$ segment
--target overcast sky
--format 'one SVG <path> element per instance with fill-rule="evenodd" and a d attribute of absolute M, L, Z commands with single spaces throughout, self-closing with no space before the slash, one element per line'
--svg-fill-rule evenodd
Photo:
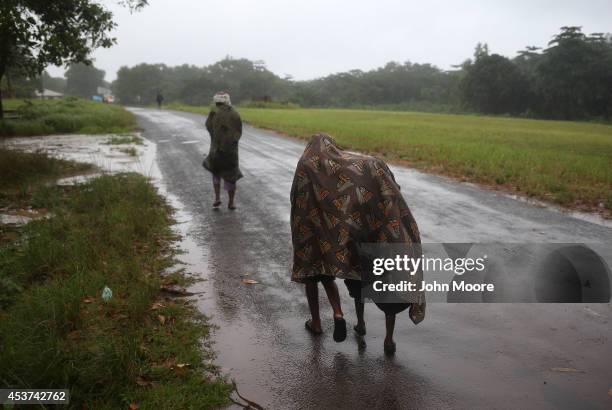
<path fill-rule="evenodd" d="M 612 0 L 379 0 L 301 0 L 149 0 L 150 5 L 133 15 L 123 8 L 112 6 L 118 26 L 114 34 L 119 43 L 110 49 L 99 49 L 94 53 L 95 65 L 105 71 L 108 82 L 115 79 L 117 69 L 123 65 L 132 66 L 142 62 L 178 65 L 185 63 L 201 66 L 213 63 L 227 55 L 265 61 L 270 70 L 280 75 L 290 74 L 297 79 L 309 79 L 351 69 L 369 70 L 383 65 L 389 61 L 431 63 L 445 69 L 470 57 L 477 42 L 488 42 L 491 51 L 511 57 L 528 45 L 544 46 L 562 25 L 581 25 L 586 33 L 599 32 L 612 32 Z M 51 73 L 56 76 L 63 74 L 63 68 L 52 68 Z"/>

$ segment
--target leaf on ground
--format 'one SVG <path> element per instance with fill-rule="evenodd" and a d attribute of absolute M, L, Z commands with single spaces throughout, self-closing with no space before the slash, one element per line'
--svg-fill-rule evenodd
<path fill-rule="evenodd" d="M 81 335 L 81 333 L 79 330 L 76 330 L 72 331 L 67 334 L 67 338 L 71 340 L 76 340 L 80 339 Z"/>
<path fill-rule="evenodd" d="M 242 281 L 242 283 L 247 284 L 259 284 L 260 282 L 256 280 L 252 279 L 243 278 Z"/>
<path fill-rule="evenodd" d="M 160 289 L 165 292 L 176 295 L 185 296 L 190 296 L 195 294 L 187 291 L 183 288 L 177 287 L 173 285 L 161 285 Z"/>
<path fill-rule="evenodd" d="M 95 301 L 95 297 L 89 296 L 87 296 L 82 299 L 82 301 L 85 303 L 91 303 Z"/>
<path fill-rule="evenodd" d="M 128 410 L 138 410 L 139 408 L 138 404 L 134 403 L 130 403 L 128 407 Z"/>
<path fill-rule="evenodd" d="M 176 366 L 176 368 L 183 368 L 188 367 L 191 365 L 188 363 L 177 363 Z"/>
<path fill-rule="evenodd" d="M 562 367 L 553 367 L 555 368 L 551 368 L 550 371 L 564 373 L 585 373 L 584 371 L 578 370 L 574 368 Z"/>
<path fill-rule="evenodd" d="M 152 381 L 146 377 L 144 376 L 137 376 L 136 379 L 136 383 L 138 386 L 145 387 L 150 386 L 152 385 Z"/>
<path fill-rule="evenodd" d="M 129 318 L 129 316 L 125 314 L 116 312 L 114 312 L 110 314 L 110 316 L 111 318 L 117 320 L 124 320 Z"/>
<path fill-rule="evenodd" d="M 166 306 L 163 302 L 159 301 L 154 303 L 153 303 L 150 309 L 153 310 L 157 310 L 165 307 Z"/>
<path fill-rule="evenodd" d="M 158 315 L 158 319 L 160 323 L 160 324 L 164 325 L 166 321 L 166 317 L 163 315 Z"/>

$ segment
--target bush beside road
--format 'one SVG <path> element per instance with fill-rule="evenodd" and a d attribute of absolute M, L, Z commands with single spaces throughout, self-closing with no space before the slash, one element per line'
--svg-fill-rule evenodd
<path fill-rule="evenodd" d="M 128 132 L 135 129 L 136 123 L 133 115 L 119 106 L 90 101 L 74 97 L 67 97 L 60 100 L 5 100 L 4 103 L 7 110 L 11 113 L 10 117 L 0 121 L 0 136 L 24 136 L 77 133 L 85 134 L 118 133 Z"/>

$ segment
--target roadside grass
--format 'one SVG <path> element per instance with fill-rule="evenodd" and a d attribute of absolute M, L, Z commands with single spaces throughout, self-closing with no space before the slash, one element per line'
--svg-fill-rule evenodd
<path fill-rule="evenodd" d="M 93 166 L 89 164 L 76 162 L 53 158 L 43 152 L 30 153 L 0 148 L 0 206 L 4 205 L 7 201 L 14 201 L 19 198 L 26 198 L 33 188 L 49 181 L 62 177 L 83 174 L 93 170 Z"/>
<path fill-rule="evenodd" d="M 287 102 L 265 101 L 248 101 L 239 103 L 239 108 L 250 108 L 273 109 L 296 109 L 300 108 L 300 105 L 293 103 Z"/>
<path fill-rule="evenodd" d="M 17 118 L 12 118 L 0 120 L 0 136 L 26 136 L 71 133 L 93 134 L 108 133 L 119 133 L 132 131 L 137 126 L 133 115 L 119 106 L 90 101 L 74 97 L 67 97 L 60 100 L 3 100 L 7 109 L 16 111 Z"/>
<path fill-rule="evenodd" d="M 406 112 L 330 109 L 255 109 L 243 108 L 239 110 L 243 119 L 256 126 L 276 130 L 289 135 L 306 139 L 314 133 L 322 132 L 330 134 L 342 147 L 366 152 L 420 169 L 515 192 L 526 196 L 548 201 L 572 208 L 602 212 L 609 215 L 612 208 L 612 125 L 590 123 L 536 120 L 468 115 L 453 115 Z M 183 107 L 176 105 L 177 109 L 206 114 L 209 107 Z"/>
<path fill-rule="evenodd" d="M 177 257 L 173 242 L 177 239 L 172 230 L 171 210 L 147 179 L 137 174 L 120 174 L 115 176 L 101 176 L 85 184 L 67 187 L 38 184 L 31 197 L 32 206 L 48 209 L 53 217 L 30 222 L 22 230 L 17 239 L 0 243 L 0 388 L 70 388 L 72 408 L 117 409 L 135 403 L 142 409 L 172 409 L 209 408 L 225 404 L 231 387 L 219 374 L 212 362 L 213 355 L 209 347 L 211 326 L 189 301 L 165 297 L 162 288 L 172 285 L 185 286 L 186 280 L 180 272 L 172 272 Z M 112 289 L 113 297 L 106 303 L 100 296 L 105 285 Z"/>

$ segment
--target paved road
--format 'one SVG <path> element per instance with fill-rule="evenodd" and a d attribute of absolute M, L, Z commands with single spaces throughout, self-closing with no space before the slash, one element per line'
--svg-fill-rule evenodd
<path fill-rule="evenodd" d="M 296 162 L 303 150 L 303 143 L 246 125 L 240 147 L 241 168 L 245 176 L 239 183 L 237 212 L 211 210 L 212 196 L 211 178 L 200 165 L 210 139 L 203 126 L 204 117 L 191 114 L 134 108 L 146 137 L 158 144 L 158 162 L 167 190 L 182 202 L 190 219 L 186 244 L 192 250 L 186 257 L 207 280 L 198 286 L 205 292 L 198 305 L 219 327 L 215 337 L 219 363 L 235 378 L 242 394 L 266 407 L 275 408 L 612 408 L 612 398 L 607 391 L 612 388 L 612 307 L 608 304 L 574 305 L 480 304 L 429 304 L 426 320 L 415 328 L 405 314 L 399 316 L 396 334 L 398 353 L 391 359 L 382 356 L 383 316 L 373 305 L 365 307 L 368 324 L 367 349 L 359 350 L 352 334 L 340 345 L 331 339 L 331 312 L 324 310 L 325 334 L 315 339 L 302 328 L 308 313 L 302 289 L 289 281 L 291 246 L 289 223 L 289 193 Z M 392 168 L 419 225 L 425 242 L 478 241 L 612 242 L 612 228 L 464 184 L 402 168 Z M 350 324 L 354 321 L 354 311 L 346 293 L 342 288 L 345 314 Z M 262 284 L 245 286 L 240 280 L 247 273 Z M 553 368 L 573 368 L 580 372 L 558 372 Z"/>

